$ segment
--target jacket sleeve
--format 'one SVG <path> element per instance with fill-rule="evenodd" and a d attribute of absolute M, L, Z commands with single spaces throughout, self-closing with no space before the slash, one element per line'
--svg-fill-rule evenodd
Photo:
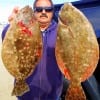
<path fill-rule="evenodd" d="M 7 24 L 4 28 L 1 34 L 2 40 L 2 42 L 8 29 L 10 25 L 11 24 Z"/>

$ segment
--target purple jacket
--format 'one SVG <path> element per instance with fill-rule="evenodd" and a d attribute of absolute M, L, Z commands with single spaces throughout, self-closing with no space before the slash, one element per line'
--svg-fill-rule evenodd
<path fill-rule="evenodd" d="M 49 27 L 48 29 L 43 32 L 41 32 L 42 37 L 43 41 L 43 54 L 39 63 L 36 67 L 35 71 L 33 72 L 31 76 L 27 78 L 26 82 L 27 82 L 30 88 L 30 91 L 26 93 L 22 96 L 18 97 L 19 99 L 20 100 L 57 100 L 58 97 L 60 97 L 62 90 L 63 84 L 62 75 L 59 69 L 58 68 L 58 67 L 55 56 L 55 47 L 57 32 L 56 33 L 57 27 L 57 23 L 53 21 L 52 22 Z M 3 33 L 2 37 L 3 39 L 6 32 L 4 32 L 4 35 Z M 5 30 L 10 26 L 8 25 Z"/>

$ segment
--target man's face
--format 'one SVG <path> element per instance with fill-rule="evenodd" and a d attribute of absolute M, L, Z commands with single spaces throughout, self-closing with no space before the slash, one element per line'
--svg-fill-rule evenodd
<path fill-rule="evenodd" d="M 38 0 L 35 6 L 34 13 L 36 18 L 38 22 L 43 23 L 50 23 L 53 15 L 53 9 L 49 0 Z"/>

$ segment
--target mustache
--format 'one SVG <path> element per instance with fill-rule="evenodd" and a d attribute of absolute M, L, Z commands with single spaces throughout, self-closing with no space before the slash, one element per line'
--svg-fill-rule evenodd
<path fill-rule="evenodd" d="M 39 17 L 44 17 L 48 18 L 49 17 L 45 14 L 43 14 Z"/>

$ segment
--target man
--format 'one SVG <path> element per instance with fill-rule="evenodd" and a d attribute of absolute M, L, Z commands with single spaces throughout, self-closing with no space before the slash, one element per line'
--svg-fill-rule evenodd
<path fill-rule="evenodd" d="M 38 21 L 40 26 L 42 38 L 43 38 L 43 54 L 40 63 L 38 64 L 36 69 L 32 75 L 27 79 L 27 83 L 29 84 L 30 90 L 30 91 L 25 94 L 21 97 L 19 97 L 19 100 L 56 100 L 60 97 L 62 88 L 62 75 L 58 68 L 55 57 L 55 49 L 56 37 L 57 33 L 56 32 L 57 24 L 52 20 L 53 14 L 53 4 L 51 0 L 35 0 L 34 5 L 34 12 L 36 20 Z"/>
<path fill-rule="evenodd" d="M 34 12 L 36 19 L 39 23 L 40 25 L 41 33 L 43 41 L 43 54 L 40 62 L 37 66 L 35 71 L 34 72 L 31 76 L 26 79 L 28 80 L 26 80 L 30 88 L 30 91 L 21 96 L 18 97 L 18 100 L 59 100 L 62 91 L 63 85 L 63 77 L 58 67 L 55 56 L 55 47 L 57 32 L 57 23 L 52 19 L 53 17 L 53 10 L 54 12 L 53 4 L 51 0 L 35 0 L 34 5 Z M 87 94 L 88 91 L 89 97 L 93 98 L 94 99 L 88 99 L 91 100 L 99 100 L 100 96 L 99 95 L 96 81 L 94 77 L 92 77 L 84 83 L 83 86 Z M 64 81 L 65 86 L 64 88 L 68 87 L 68 81 Z M 7 32 L 3 32 L 2 35 L 3 38 L 5 36 L 3 35 Z M 66 85 L 67 83 L 67 87 Z M 95 94 L 92 94 L 93 93 Z"/>

